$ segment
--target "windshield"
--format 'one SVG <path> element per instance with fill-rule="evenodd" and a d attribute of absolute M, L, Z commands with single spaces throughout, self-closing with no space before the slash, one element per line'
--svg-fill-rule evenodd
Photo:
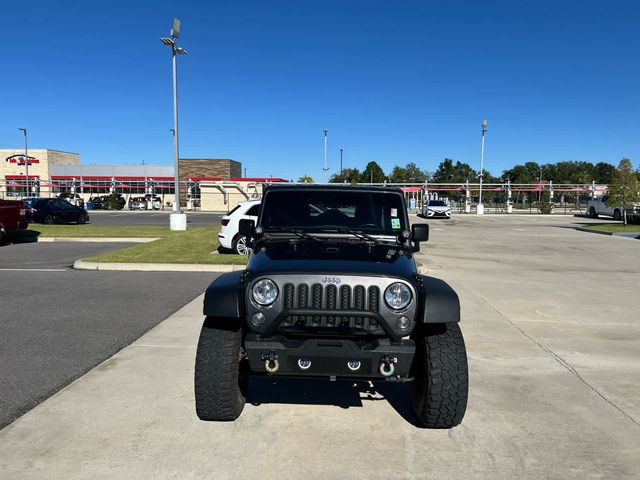
<path fill-rule="evenodd" d="M 319 190 L 274 190 L 269 192 L 264 205 L 260 225 L 266 230 L 299 228 L 308 231 L 328 231 L 356 230 L 371 234 L 396 236 L 406 228 L 402 195 L 389 192 Z"/>
<path fill-rule="evenodd" d="M 446 206 L 446 204 L 444 201 L 438 200 L 431 200 L 433 201 L 429 201 L 428 205 L 431 206 Z"/>

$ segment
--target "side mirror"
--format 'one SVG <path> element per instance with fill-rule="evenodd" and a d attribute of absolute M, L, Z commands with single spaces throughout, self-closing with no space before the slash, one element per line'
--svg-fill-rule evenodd
<path fill-rule="evenodd" d="M 250 238 L 253 234 L 254 233 L 255 225 L 254 221 L 249 219 L 241 219 L 239 222 L 239 228 L 238 230 L 240 235 Z"/>
<path fill-rule="evenodd" d="M 419 246 L 420 242 L 428 241 L 429 237 L 429 224 L 413 224 L 411 228 L 411 239 L 414 244 L 414 251 L 419 251 L 420 247 Z"/>

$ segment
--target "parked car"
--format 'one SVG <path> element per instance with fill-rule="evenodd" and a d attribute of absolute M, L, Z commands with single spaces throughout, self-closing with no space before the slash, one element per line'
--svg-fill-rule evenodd
<path fill-rule="evenodd" d="M 124 198 L 121 194 L 115 193 L 114 194 L 101 196 L 92 197 L 89 201 L 91 201 L 94 209 L 114 209 L 121 210 L 125 207 L 126 202 Z"/>
<path fill-rule="evenodd" d="M 261 199 L 241 202 L 226 215 L 221 218 L 221 229 L 218 235 L 218 240 L 222 248 L 232 250 L 241 255 L 247 255 L 251 250 L 247 245 L 247 240 L 246 236 L 240 235 L 238 230 L 239 226 L 239 221 L 242 219 L 257 220 Z"/>
<path fill-rule="evenodd" d="M 81 198 L 79 194 L 75 194 L 68 192 L 62 192 L 58 197 L 58 198 L 66 200 L 70 203 L 79 207 L 80 207 L 84 208 L 85 204 L 83 199 Z"/>
<path fill-rule="evenodd" d="M 423 209 L 423 216 L 429 218 L 439 217 L 447 219 L 451 217 L 451 208 L 445 201 L 441 200 L 429 200 L 424 204 Z"/>
<path fill-rule="evenodd" d="M 139 209 L 140 210 L 147 210 L 147 204 L 152 196 L 146 195 L 143 197 L 133 197 L 129 198 L 128 204 L 128 208 L 131 210 Z M 158 196 L 153 196 L 151 200 L 152 204 L 152 208 L 155 210 L 160 210 L 162 206 L 162 201 Z"/>
<path fill-rule="evenodd" d="M 591 218 L 598 218 L 599 215 L 604 215 L 613 217 L 615 220 L 620 221 L 622 220 L 624 208 L 621 206 L 608 206 L 607 203 L 609 196 L 607 195 L 600 196 L 602 197 L 592 199 L 588 201 L 588 211 Z M 635 205 L 630 213 L 640 213 L 640 205 Z"/>
<path fill-rule="evenodd" d="M 26 209 L 26 217 L 28 221 L 32 222 L 49 224 L 60 223 L 74 223 L 83 224 L 89 222 L 89 215 L 85 209 L 74 205 L 65 200 L 57 198 L 34 198 L 28 199 L 28 206 Z"/>
<path fill-rule="evenodd" d="M 26 219 L 26 210 L 23 201 L 4 200 L 0 200 L 0 245 L 4 243 L 7 235 L 15 231 L 22 230 L 26 230 L 28 226 L 28 222 Z"/>

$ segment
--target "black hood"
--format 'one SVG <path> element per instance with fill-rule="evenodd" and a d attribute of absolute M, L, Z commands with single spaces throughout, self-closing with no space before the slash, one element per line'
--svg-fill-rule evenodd
<path fill-rule="evenodd" d="M 386 244 L 372 246 L 351 242 L 321 242 L 305 241 L 294 245 L 287 241 L 263 243 L 260 248 L 250 255 L 247 269 L 253 276 L 272 273 L 324 273 L 387 276 L 410 280 L 417 273 L 412 253 L 402 250 L 400 245 Z"/>

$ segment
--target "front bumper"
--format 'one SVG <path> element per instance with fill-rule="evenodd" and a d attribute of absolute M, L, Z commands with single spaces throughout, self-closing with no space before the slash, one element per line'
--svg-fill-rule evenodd
<path fill-rule="evenodd" d="M 431 218 L 439 217 L 440 218 L 450 218 L 451 216 L 451 211 L 439 212 L 428 210 L 426 214 L 426 217 Z"/>
<path fill-rule="evenodd" d="M 333 377 L 379 379 L 406 379 L 409 375 L 416 347 L 412 340 L 405 339 L 395 342 L 385 339 L 363 341 L 335 338 L 309 338 L 305 339 L 287 338 L 283 336 L 264 337 L 247 333 L 244 344 L 244 348 L 253 373 L 314 377 Z M 276 371 L 267 371 L 267 365 L 271 359 L 271 370 L 275 366 L 274 359 L 278 361 Z M 381 365 L 385 364 L 386 374 L 381 373 Z M 390 363 L 394 366 L 391 374 L 389 367 Z"/>

